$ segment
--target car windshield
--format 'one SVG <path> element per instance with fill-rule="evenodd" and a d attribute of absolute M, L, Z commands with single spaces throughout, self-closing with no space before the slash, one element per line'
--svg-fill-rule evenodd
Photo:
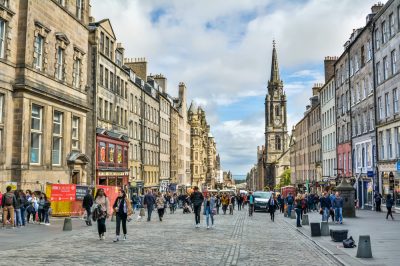
<path fill-rule="evenodd" d="M 255 198 L 259 198 L 268 199 L 270 198 L 272 193 L 270 192 L 255 192 L 254 195 Z"/>

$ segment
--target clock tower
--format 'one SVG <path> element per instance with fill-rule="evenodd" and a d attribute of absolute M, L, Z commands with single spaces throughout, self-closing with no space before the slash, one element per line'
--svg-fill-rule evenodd
<path fill-rule="evenodd" d="M 275 41 L 273 41 L 272 59 L 271 66 L 271 74 L 268 83 L 268 93 L 265 99 L 265 148 L 266 150 L 264 163 L 266 168 L 265 171 L 264 184 L 272 190 L 276 184 L 276 180 L 284 170 L 289 167 L 288 148 L 287 114 L 287 105 L 286 96 L 283 89 L 283 81 L 280 79 L 277 53 L 275 45 Z"/>

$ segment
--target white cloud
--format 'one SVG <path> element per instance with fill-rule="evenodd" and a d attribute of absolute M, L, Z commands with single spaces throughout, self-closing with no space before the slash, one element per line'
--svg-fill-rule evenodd
<path fill-rule="evenodd" d="M 343 50 L 343 46 L 353 29 L 364 25 L 366 16 L 375 0 L 337 0 L 279 1 L 240 0 L 236 1 L 214 0 L 170 0 L 91 0 L 92 12 L 96 19 L 110 18 L 113 27 L 119 42 L 123 43 L 127 57 L 146 57 L 149 62 L 149 72 L 162 73 L 168 77 L 170 94 L 176 95 L 178 82 L 183 81 L 188 85 L 188 95 L 190 99 L 195 99 L 205 108 L 220 151 L 223 164 L 237 174 L 243 174 L 248 170 L 242 165 L 250 165 L 255 161 L 255 147 L 263 143 L 263 138 L 252 138 L 263 134 L 263 115 L 250 125 L 224 123 L 224 118 L 218 116 L 217 109 L 221 106 L 230 106 L 249 96 L 265 96 L 269 73 L 272 44 L 272 38 L 276 38 L 281 73 L 286 72 L 291 81 L 284 82 L 288 98 L 290 127 L 300 118 L 311 95 L 312 84 L 323 80 L 322 74 L 306 66 L 320 64 L 326 55 L 339 55 Z M 158 9 L 162 14 L 156 23 L 152 23 L 151 17 Z M 234 154 L 230 142 L 241 151 L 246 151 L 246 155 Z M 232 164 L 232 158 L 243 158 L 243 164 Z M 259 109 L 261 113 L 265 110 L 262 104 Z M 236 133 L 228 133 L 233 127 Z M 242 138 L 238 133 L 247 135 Z M 244 131 L 239 128 L 245 126 Z"/>

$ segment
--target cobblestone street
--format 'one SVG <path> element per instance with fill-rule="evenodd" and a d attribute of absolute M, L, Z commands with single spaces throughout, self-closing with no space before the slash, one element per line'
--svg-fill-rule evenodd
<path fill-rule="evenodd" d="M 193 215 L 183 215 L 180 209 L 175 215 L 166 214 L 164 221 L 159 222 L 154 212 L 154 222 L 128 222 L 128 240 L 113 243 L 115 224 L 107 222 L 108 230 L 105 242 L 98 240 L 95 226 L 88 228 L 83 226 L 84 222 L 78 219 L 73 222 L 74 230 L 70 232 L 62 232 L 62 221 L 54 221 L 50 227 L 35 225 L 31 225 L 22 229 L 6 229 L 0 230 L 1 238 L 7 240 L 0 243 L 1 264 L 38 265 L 89 265 L 100 264 L 159 265 L 329 265 L 338 265 L 335 259 L 323 253 L 317 246 L 297 232 L 290 226 L 282 220 L 282 216 L 278 214 L 275 223 L 270 222 L 268 213 L 257 213 L 252 217 L 247 217 L 247 211 L 235 211 L 234 215 L 216 215 L 216 228 L 207 230 L 202 219 L 203 227 L 198 229 L 193 226 L 194 219 Z"/>

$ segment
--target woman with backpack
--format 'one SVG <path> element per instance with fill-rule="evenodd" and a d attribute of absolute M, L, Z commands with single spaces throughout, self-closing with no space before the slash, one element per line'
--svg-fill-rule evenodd
<path fill-rule="evenodd" d="M 120 238 L 120 230 L 121 224 L 122 222 L 123 235 L 124 233 L 122 240 L 126 240 L 127 230 L 126 224 L 128 216 L 129 216 L 133 213 L 132 206 L 131 202 L 128 200 L 125 191 L 121 188 L 118 193 L 118 196 L 115 201 L 113 205 L 113 209 L 116 217 L 116 237 L 113 242 L 118 242 Z"/>

